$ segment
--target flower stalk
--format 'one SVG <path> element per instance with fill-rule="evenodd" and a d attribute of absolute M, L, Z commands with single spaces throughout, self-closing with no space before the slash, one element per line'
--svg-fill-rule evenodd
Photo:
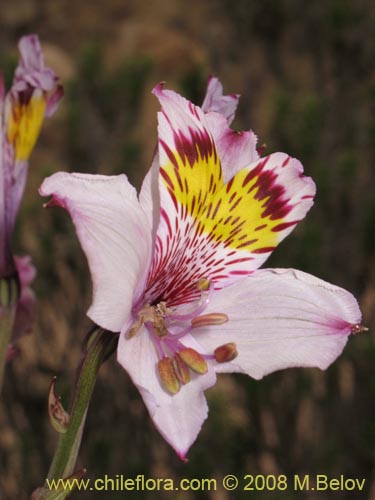
<path fill-rule="evenodd" d="M 47 480 L 65 478 L 71 475 L 74 470 L 80 445 L 87 412 L 90 401 L 101 364 L 114 352 L 117 344 L 117 336 L 101 328 L 96 327 L 91 334 L 88 340 L 85 353 L 81 365 L 71 407 L 69 423 L 65 433 L 60 434 L 56 451 L 47 476 Z"/>
<path fill-rule="evenodd" d="M 19 281 L 17 275 L 15 275 L 9 278 L 4 278 L 0 279 L 0 393 L 2 388 L 5 368 L 7 358 L 9 342 L 13 331 L 13 327 L 16 313 L 17 304 L 20 292 Z"/>

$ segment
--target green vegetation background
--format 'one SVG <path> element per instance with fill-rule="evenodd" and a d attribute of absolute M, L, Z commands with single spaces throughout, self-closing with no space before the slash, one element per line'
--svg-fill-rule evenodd
<path fill-rule="evenodd" d="M 256 381 L 240 376 L 221 376 L 216 387 L 207 393 L 211 415 L 183 465 L 155 430 L 134 386 L 113 357 L 102 369 L 90 408 L 78 466 L 88 468 L 88 477 L 123 476 L 222 478 L 225 474 L 323 474 L 367 479 L 365 493 L 259 492 L 252 496 L 260 500 L 370 498 L 375 492 L 372 476 L 375 434 L 374 417 L 374 249 L 373 150 L 374 117 L 369 103 L 374 90 L 373 12 L 368 1 L 335 0 L 303 2 L 296 0 L 147 1 L 125 0 L 70 1 L 20 0 L 0 4 L 0 64 L 9 83 L 17 56 L 15 48 L 19 36 L 33 31 L 40 35 L 48 62 L 61 77 L 67 93 L 57 115 L 47 122 L 31 160 L 30 179 L 17 228 L 14 247 L 18 254 L 30 254 L 39 271 L 34 286 L 39 302 L 37 319 L 32 334 L 20 342 L 20 354 L 8 368 L 4 399 L 0 412 L 0 499 L 25 499 L 44 479 L 57 439 L 47 420 L 46 399 L 51 377 L 58 375 L 58 390 L 67 406 L 81 352 L 81 346 L 90 323 L 85 317 L 91 294 L 88 269 L 70 221 L 62 210 L 44 210 L 37 189 L 44 177 L 59 170 L 109 174 L 126 173 L 137 188 L 149 166 L 156 140 L 156 100 L 149 92 L 160 80 L 200 104 L 210 72 L 220 77 L 227 91 L 243 94 L 234 126 L 239 129 L 253 128 L 267 152 L 285 151 L 299 159 L 318 185 L 317 201 L 306 219 L 275 252 L 266 266 L 299 268 L 352 291 L 358 298 L 371 333 L 351 338 L 343 356 L 328 370 L 287 370 Z M 198 496 L 216 499 L 249 498 L 249 493 L 219 491 Z M 122 498 L 125 493 L 73 493 L 72 498 Z M 133 498 L 172 498 L 167 493 L 127 493 Z M 173 498 L 194 499 L 198 493 L 185 493 Z"/>

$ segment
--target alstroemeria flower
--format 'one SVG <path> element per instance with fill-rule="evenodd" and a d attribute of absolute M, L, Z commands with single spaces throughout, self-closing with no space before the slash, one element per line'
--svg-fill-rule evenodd
<path fill-rule="evenodd" d="M 108 176 L 58 173 L 45 180 L 41 188 L 41 195 L 53 195 L 49 205 L 59 205 L 68 210 L 73 220 L 82 246 L 87 256 L 93 280 L 93 302 L 87 314 L 95 323 L 114 332 L 119 332 L 118 359 L 138 388 L 157 428 L 182 459 L 194 441 L 207 415 L 204 391 L 215 383 L 217 372 L 241 372 L 257 378 L 278 369 L 299 366 L 314 366 L 324 369 L 340 354 L 351 332 L 358 330 L 361 317 L 356 300 L 346 291 L 301 272 L 292 270 L 257 270 L 312 206 L 315 186 L 311 179 L 303 176 L 302 164 L 282 152 L 260 159 L 256 150 L 256 137 L 251 131 L 242 133 L 232 131 L 228 126 L 237 104 L 238 96 L 223 96 L 220 82 L 211 79 L 203 109 L 159 85 L 153 90 L 160 102 L 158 155 L 144 181 L 139 197 L 124 175 Z"/>
<path fill-rule="evenodd" d="M 11 240 L 16 218 L 25 186 L 28 168 L 28 160 L 39 134 L 45 116 L 50 116 L 55 110 L 62 93 L 62 88 L 57 83 L 57 79 L 53 71 L 45 66 L 38 37 L 34 34 L 20 39 L 19 48 L 21 56 L 19 64 L 16 69 L 12 85 L 8 93 L 5 93 L 4 83 L 0 72 L 0 278 L 12 275 L 17 269 L 11 252 Z"/>

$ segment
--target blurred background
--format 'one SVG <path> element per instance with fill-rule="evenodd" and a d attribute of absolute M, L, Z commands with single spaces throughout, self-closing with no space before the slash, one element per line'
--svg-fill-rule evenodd
<path fill-rule="evenodd" d="M 369 333 L 352 337 L 342 357 L 325 372 L 312 369 L 282 371 L 257 381 L 238 375 L 220 376 L 218 384 L 207 392 L 210 414 L 184 465 L 154 429 L 137 390 L 113 357 L 102 367 L 88 416 L 78 467 L 86 467 L 90 478 L 115 475 L 181 478 L 207 477 L 220 479 L 227 474 L 326 474 L 332 477 L 366 478 L 365 492 L 258 492 L 253 497 L 261 500 L 374 498 L 373 459 L 375 436 L 374 409 L 374 250 L 373 151 L 374 115 L 369 101 L 374 90 L 373 10 L 369 1 L 334 0 L 305 2 L 294 0 L 189 0 L 140 0 L 105 0 L 79 1 L 17 0 L 0 4 L 0 65 L 9 84 L 18 58 L 16 44 L 20 36 L 33 32 L 40 35 L 47 63 L 60 75 L 66 94 L 57 114 L 47 122 L 31 159 L 30 175 L 13 245 L 17 255 L 30 254 L 39 272 L 33 286 L 38 298 L 38 312 L 32 334 L 19 341 L 20 352 L 8 368 L 3 402 L 0 408 L 0 499 L 26 500 L 32 490 L 43 482 L 56 445 L 56 435 L 49 425 L 46 409 L 48 388 L 53 375 L 58 377 L 57 389 L 67 407 L 89 321 L 84 315 L 90 303 L 91 288 L 87 265 L 68 216 L 61 209 L 44 210 L 37 190 L 44 177 L 60 170 L 107 174 L 125 173 L 138 188 L 150 164 L 156 141 L 156 100 L 149 92 L 160 80 L 200 105 L 209 73 L 218 75 L 227 93 L 242 93 L 234 128 L 255 130 L 267 153 L 282 150 L 300 159 L 319 188 L 315 205 L 306 219 L 274 253 L 266 266 L 295 267 L 350 290 L 358 298 Z M 248 493 L 219 491 L 199 494 L 199 498 L 219 499 L 248 498 Z M 126 493 L 89 493 L 73 493 L 72 498 L 122 498 Z M 169 493 L 127 493 L 134 498 L 172 498 Z M 185 492 L 173 498 L 190 499 L 198 494 Z"/>

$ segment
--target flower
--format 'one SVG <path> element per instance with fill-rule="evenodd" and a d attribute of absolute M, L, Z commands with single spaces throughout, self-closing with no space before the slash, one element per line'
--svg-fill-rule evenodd
<path fill-rule="evenodd" d="M 119 332 L 118 359 L 138 388 L 157 428 L 183 460 L 208 414 L 204 391 L 214 385 L 218 372 L 241 372 L 258 379 L 275 370 L 298 366 L 315 366 L 325 370 L 341 353 L 350 334 L 360 330 L 361 315 L 356 300 L 349 292 L 302 272 L 291 269 L 258 269 L 274 249 L 305 215 L 314 202 L 315 186 L 311 179 L 303 176 L 302 164 L 283 153 L 275 153 L 261 159 L 256 149 L 256 137 L 252 131 L 236 132 L 228 128 L 237 104 L 238 96 L 223 96 L 220 82 L 212 77 L 202 109 L 159 84 L 153 91 L 161 103 L 161 110 L 158 114 L 158 153 L 143 183 L 139 196 L 124 175 L 110 176 L 57 173 L 43 181 L 40 191 L 43 196 L 53 195 L 47 206 L 62 205 L 70 214 L 89 263 L 93 284 L 93 302 L 87 314 L 93 321 L 110 331 Z"/>
<path fill-rule="evenodd" d="M 34 34 L 20 38 L 19 47 L 21 56 L 19 64 L 16 69 L 12 85 L 8 93 L 5 93 L 3 78 L 0 72 L 0 277 L 5 278 L 13 275 L 18 270 L 11 252 L 11 240 L 16 218 L 25 186 L 28 168 L 28 160 L 39 134 L 45 116 L 50 116 L 56 109 L 58 102 L 62 95 L 62 87 L 57 84 L 57 79 L 53 71 L 45 66 L 38 37 Z"/>

